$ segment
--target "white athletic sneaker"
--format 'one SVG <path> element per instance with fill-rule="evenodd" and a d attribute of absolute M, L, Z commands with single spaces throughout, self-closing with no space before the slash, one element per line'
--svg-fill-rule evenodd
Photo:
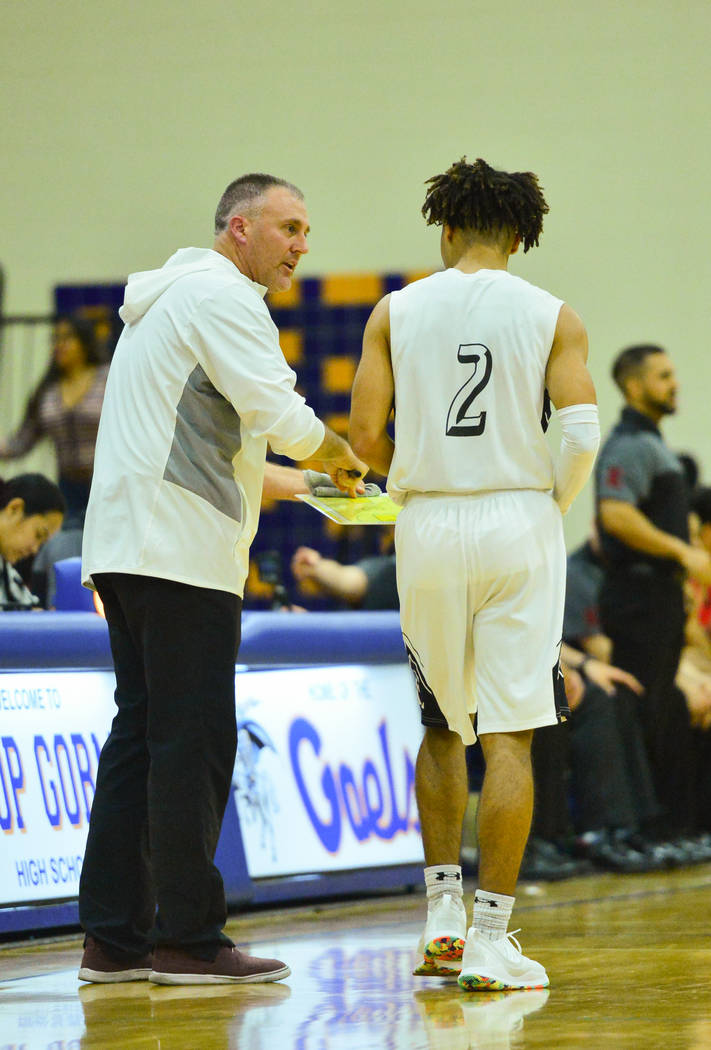
<path fill-rule="evenodd" d="M 468 933 L 461 964 L 461 970 L 458 980 L 459 986 L 468 991 L 485 990 L 536 989 L 549 987 L 549 980 L 543 966 L 522 954 L 520 945 L 511 932 L 493 941 L 472 927 Z"/>
<path fill-rule="evenodd" d="M 428 907 L 428 913 L 425 927 L 417 947 L 417 955 L 423 959 L 413 971 L 413 975 L 424 976 L 456 977 L 460 970 L 466 936 L 467 924 L 465 907 L 462 898 L 448 893 L 442 893 Z"/>
<path fill-rule="evenodd" d="M 540 1009 L 545 1005 L 550 993 L 548 989 L 519 991 L 515 993 L 503 991 L 482 991 L 475 995 L 460 1000 L 469 1038 L 467 1050 L 507 1050 L 514 1046 L 520 1046 L 520 1035 L 524 1026 L 523 1018 Z"/>

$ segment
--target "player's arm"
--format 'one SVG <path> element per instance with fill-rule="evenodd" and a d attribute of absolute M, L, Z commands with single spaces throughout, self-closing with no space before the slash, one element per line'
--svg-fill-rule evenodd
<path fill-rule="evenodd" d="M 587 335 L 581 320 L 572 308 L 565 303 L 560 311 L 546 372 L 546 386 L 551 400 L 557 411 L 562 430 L 561 446 L 555 473 L 554 497 L 564 515 L 589 478 L 600 441 L 599 421 L 595 389 L 587 366 L 588 344 Z"/>
<path fill-rule="evenodd" d="M 386 477 L 389 471 L 395 446 L 387 431 L 387 425 L 393 405 L 394 395 L 394 383 L 390 351 L 389 296 L 385 296 L 375 307 L 367 323 L 364 333 L 361 359 L 356 374 L 352 392 L 349 431 L 349 441 L 356 454 L 369 463 L 372 469 Z"/>

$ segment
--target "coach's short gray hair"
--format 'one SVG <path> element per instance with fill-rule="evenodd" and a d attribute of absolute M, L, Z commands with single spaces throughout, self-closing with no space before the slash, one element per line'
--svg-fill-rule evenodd
<path fill-rule="evenodd" d="M 255 213 L 259 210 L 259 203 L 269 189 L 278 186 L 286 188 L 295 196 L 303 200 L 303 193 L 294 185 L 282 179 L 263 173 L 252 173 L 241 176 L 230 183 L 222 195 L 218 204 L 215 216 L 215 235 L 219 234 L 224 231 L 231 216 L 239 211 Z"/>

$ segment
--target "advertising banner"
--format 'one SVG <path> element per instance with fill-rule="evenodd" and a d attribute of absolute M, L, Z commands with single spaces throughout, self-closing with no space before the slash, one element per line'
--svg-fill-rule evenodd
<path fill-rule="evenodd" d="M 37 672 L 0 674 L 0 829 L 2 833 L 0 856 L 0 904 L 73 898 L 77 895 L 100 750 L 107 736 L 114 711 L 113 692 L 115 684 L 113 675 L 105 672 Z"/>
<path fill-rule="evenodd" d="M 414 763 L 422 733 L 412 674 L 405 663 L 391 666 L 346 666 L 250 672 L 238 677 L 238 748 L 233 795 L 237 806 L 249 872 L 252 878 L 422 862 L 422 850 L 414 792 Z"/>
<path fill-rule="evenodd" d="M 239 671 L 236 682 L 239 741 L 230 805 L 237 806 L 251 878 L 420 862 L 422 853 L 414 794 L 414 761 L 421 735 L 417 701 L 409 669 L 405 665 L 377 666 L 315 667 L 273 671 Z M 2 673 L 0 685 L 0 906 L 71 899 L 77 894 L 100 751 L 115 713 L 113 673 L 99 671 Z"/>

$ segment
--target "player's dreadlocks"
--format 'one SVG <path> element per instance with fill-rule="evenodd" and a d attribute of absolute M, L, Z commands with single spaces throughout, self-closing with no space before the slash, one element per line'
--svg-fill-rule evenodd
<path fill-rule="evenodd" d="M 536 175 L 530 172 L 509 173 L 493 169 L 481 158 L 469 165 L 464 157 L 442 174 L 431 177 L 425 183 L 430 187 L 421 211 L 428 225 L 446 225 L 455 228 L 494 234 L 508 230 L 520 237 L 525 251 L 538 244 L 543 224 L 543 217 L 549 210 Z"/>

